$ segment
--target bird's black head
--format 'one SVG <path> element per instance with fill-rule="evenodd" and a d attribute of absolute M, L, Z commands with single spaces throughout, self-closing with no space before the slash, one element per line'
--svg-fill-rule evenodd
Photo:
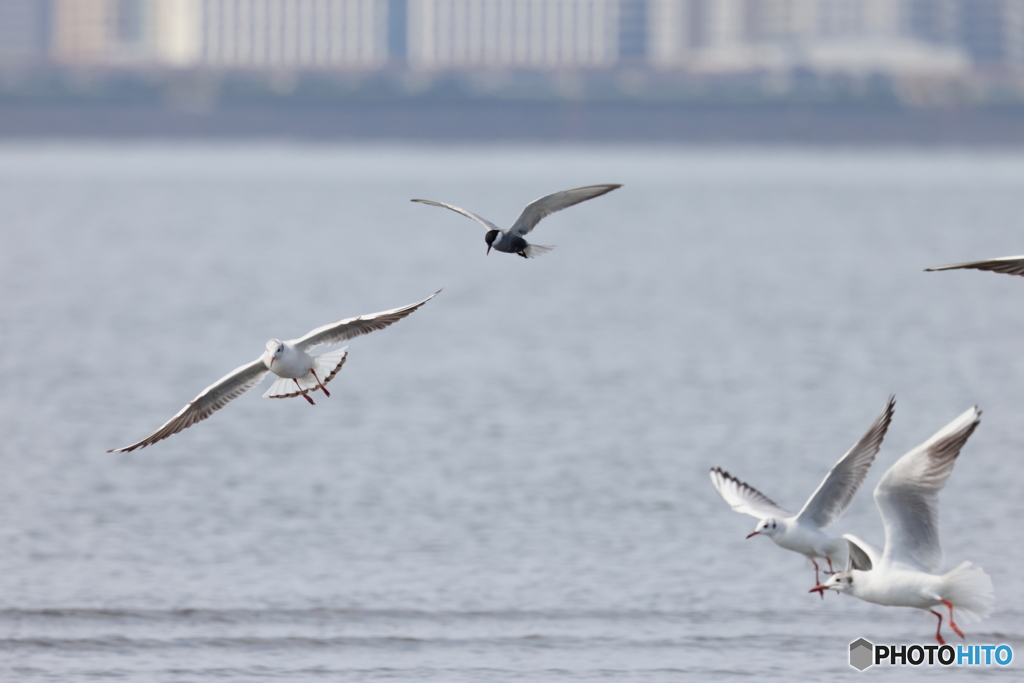
<path fill-rule="evenodd" d="M 488 254 L 491 249 L 494 242 L 501 232 L 497 230 L 489 230 L 485 236 L 485 240 L 488 246 L 487 252 Z"/>

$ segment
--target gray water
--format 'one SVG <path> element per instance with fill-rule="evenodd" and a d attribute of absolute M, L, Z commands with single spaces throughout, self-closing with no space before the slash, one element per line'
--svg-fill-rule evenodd
<path fill-rule="evenodd" d="M 971 271 L 922 273 L 924 266 L 1024 252 L 1024 153 L 918 151 L 707 150 L 629 147 L 492 148 L 6 144 L 0 155 L 0 680 L 562 681 L 855 680 L 846 660 L 848 642 L 930 643 L 935 619 L 925 612 L 807 594 L 814 575 L 808 562 L 762 538 L 744 539 L 756 520 L 732 512 L 708 482 L 707 468 L 720 465 L 795 510 L 896 393 L 896 419 L 865 486 L 833 530 L 883 541 L 870 491 L 894 460 L 975 402 L 985 413 L 941 496 L 941 530 L 948 568 L 968 558 L 986 569 L 996 585 L 997 612 L 965 629 L 971 643 L 1009 643 L 1024 657 L 1023 545 L 1024 279 Z M 267 339 L 296 337 L 326 322 L 414 302 L 443 286 L 445 291 L 405 321 L 350 343 L 350 361 L 316 404 L 261 399 L 266 383 L 199 425 L 134 454 L 105 454 L 148 435 L 209 383 L 260 354 Z M 456 203 L 507 226 L 527 201 L 554 190 L 610 181 L 624 188 L 545 219 L 533 236 L 556 250 L 532 261 L 486 251 L 482 228 L 453 213 L 407 201 L 418 196 Z M 903 670 L 913 676 L 1016 676 L 1018 661 L 1007 670 Z"/>

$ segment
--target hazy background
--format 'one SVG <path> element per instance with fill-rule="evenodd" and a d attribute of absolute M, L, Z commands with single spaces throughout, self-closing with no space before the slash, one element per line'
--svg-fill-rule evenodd
<path fill-rule="evenodd" d="M 357 140 L 670 140 L 696 142 L 984 143 L 994 145 L 1024 142 L 1024 0 L 0 0 L 0 137 L 160 137 L 276 137 Z"/>

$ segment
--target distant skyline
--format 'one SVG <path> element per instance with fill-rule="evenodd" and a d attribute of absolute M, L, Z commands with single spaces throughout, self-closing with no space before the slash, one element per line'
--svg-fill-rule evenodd
<path fill-rule="evenodd" d="M 0 69 L 47 65 L 94 68 L 373 71 L 387 68 L 424 72 L 524 69 L 540 71 L 629 67 L 713 75 L 803 69 L 825 73 L 874 73 L 955 77 L 981 70 L 992 73 L 1024 72 L 1024 0 L 0 0 Z"/>

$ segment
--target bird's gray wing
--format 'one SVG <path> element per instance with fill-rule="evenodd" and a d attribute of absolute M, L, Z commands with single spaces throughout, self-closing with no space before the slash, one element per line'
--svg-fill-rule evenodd
<path fill-rule="evenodd" d="M 527 205 L 508 232 L 521 237 L 529 233 L 541 219 L 553 213 L 590 199 L 600 196 L 620 187 L 620 184 L 606 184 L 582 187 L 558 192 L 540 198 Z"/>
<path fill-rule="evenodd" d="M 946 483 L 961 449 L 980 421 L 980 412 L 975 406 L 960 415 L 925 442 L 900 458 L 884 475 L 875 489 L 874 496 L 882 517 L 886 538 L 882 563 L 901 563 L 932 574 L 942 567 L 942 553 L 938 530 L 938 493 Z"/>
<path fill-rule="evenodd" d="M 975 269 L 1020 276 L 1024 276 L 1024 256 L 1011 256 L 978 261 L 953 264 L 930 268 L 925 269 L 926 272 L 947 270 L 954 269 Z"/>
<path fill-rule="evenodd" d="M 848 555 L 850 562 L 850 566 L 846 569 L 855 569 L 863 571 L 868 571 L 874 568 L 881 560 L 883 552 L 880 548 L 851 534 L 845 534 L 842 536 L 848 543 Z"/>
<path fill-rule="evenodd" d="M 452 205 L 431 200 L 421 199 L 413 199 L 409 201 L 420 203 L 446 208 L 469 218 L 481 224 L 489 230 L 502 230 L 488 220 L 476 214 L 461 208 Z"/>
<path fill-rule="evenodd" d="M 333 344 L 378 330 L 383 329 L 409 315 L 435 296 L 442 290 L 439 291 L 419 302 L 399 308 L 341 320 L 315 329 L 299 339 L 292 340 L 293 344 L 302 351 L 307 351 L 316 346 L 326 344 Z"/>
<path fill-rule="evenodd" d="M 261 381 L 269 371 L 263 361 L 262 357 L 236 369 L 208 387 L 151 435 L 136 443 L 122 448 L 112 449 L 106 452 L 129 452 L 155 443 L 206 419 L 234 399 L 243 394 Z"/>
<path fill-rule="evenodd" d="M 797 520 L 810 522 L 822 529 L 826 528 L 838 518 L 849 504 L 864 480 L 879 450 L 893 415 L 895 397 L 891 395 L 885 408 L 858 442 L 836 463 L 798 514 Z"/>
<path fill-rule="evenodd" d="M 720 468 L 710 468 L 710 478 L 715 488 L 725 501 L 737 512 L 747 514 L 759 519 L 774 518 L 785 518 L 791 516 L 789 512 L 783 509 L 766 496 L 747 484 L 739 480 Z"/>

